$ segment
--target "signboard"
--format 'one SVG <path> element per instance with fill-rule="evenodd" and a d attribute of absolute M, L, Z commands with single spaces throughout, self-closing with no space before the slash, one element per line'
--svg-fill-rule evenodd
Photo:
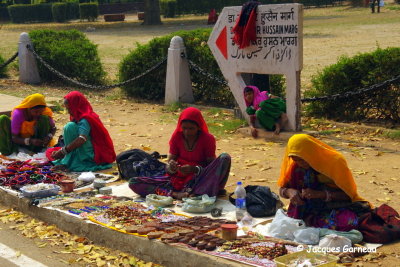
<path fill-rule="evenodd" d="M 231 7 L 225 7 L 220 15 L 208 41 L 208 44 L 225 78 L 228 82 L 230 88 L 243 114 L 248 120 L 248 116 L 245 113 L 246 106 L 243 97 L 243 89 L 246 85 L 240 73 L 277 74 L 282 74 L 286 76 L 287 87 L 286 92 L 287 108 L 287 112 L 289 120 L 287 129 L 295 131 L 300 129 L 300 73 L 303 63 L 303 23 L 303 6 L 300 4 L 281 4 L 279 5 L 260 5 L 257 7 L 256 30 L 256 40 L 249 46 L 243 49 L 233 42 L 233 36 L 232 29 L 236 23 L 241 11 L 241 6 Z"/>

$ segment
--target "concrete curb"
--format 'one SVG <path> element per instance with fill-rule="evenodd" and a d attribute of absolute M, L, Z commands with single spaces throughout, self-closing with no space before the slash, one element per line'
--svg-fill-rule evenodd
<path fill-rule="evenodd" d="M 30 205 L 29 199 L 18 197 L 0 189 L 0 202 L 7 206 L 17 209 L 25 214 L 49 224 L 53 224 L 63 230 L 76 235 L 85 237 L 99 245 L 123 251 L 133 255 L 144 261 L 148 261 L 167 266 L 176 267 L 184 266 L 191 267 L 195 266 L 220 267 L 232 267 L 248 265 L 239 263 L 221 258 L 212 256 L 186 248 L 165 244 L 158 240 L 149 240 L 145 238 L 118 232 L 93 223 L 89 223 L 86 221 L 59 211 Z"/>

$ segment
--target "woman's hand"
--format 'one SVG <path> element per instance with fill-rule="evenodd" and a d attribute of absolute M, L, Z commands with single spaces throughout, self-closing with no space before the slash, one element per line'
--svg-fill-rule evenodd
<path fill-rule="evenodd" d="M 30 144 L 37 147 L 44 147 L 44 143 L 45 144 L 43 140 L 39 139 L 30 139 Z"/>
<path fill-rule="evenodd" d="M 180 172 L 185 175 L 192 173 L 195 173 L 197 170 L 195 166 L 187 165 L 182 165 L 184 166 L 180 166 L 179 169 Z"/>
<path fill-rule="evenodd" d="M 167 172 L 172 174 L 177 172 L 178 168 L 178 163 L 174 160 L 171 159 L 171 161 L 170 159 L 167 165 Z"/>
<path fill-rule="evenodd" d="M 47 138 L 46 136 L 43 140 L 43 146 L 46 147 L 47 147 L 50 142 L 52 138 L 51 138 L 47 136 Z"/>
<path fill-rule="evenodd" d="M 55 160 L 64 158 L 65 155 L 64 154 L 61 149 L 59 149 L 61 150 L 53 151 L 51 155 L 54 160 L 55 158 Z"/>
<path fill-rule="evenodd" d="M 292 204 L 298 206 L 304 205 L 305 203 L 302 198 L 300 191 L 299 191 L 295 189 L 288 189 L 286 194 L 287 194 L 291 203 Z"/>
<path fill-rule="evenodd" d="M 307 188 L 309 189 L 302 189 L 301 196 L 304 199 L 324 199 L 326 196 L 324 191 L 319 191 L 311 189 Z"/>

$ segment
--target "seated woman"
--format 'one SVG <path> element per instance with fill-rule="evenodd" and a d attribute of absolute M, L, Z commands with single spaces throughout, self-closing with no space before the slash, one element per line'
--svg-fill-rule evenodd
<path fill-rule="evenodd" d="M 349 231 L 358 227 L 358 215 L 370 210 L 370 204 L 358 195 L 356 185 L 350 170 L 344 157 L 336 150 L 315 138 L 305 134 L 296 134 L 289 139 L 281 169 L 281 174 L 277 184 L 280 186 L 280 196 L 290 200 L 290 204 L 287 213 L 290 217 L 304 220 L 308 226 L 333 229 L 340 231 Z"/>
<path fill-rule="evenodd" d="M 274 131 L 275 134 L 279 134 L 280 132 L 286 124 L 288 120 L 286 112 L 286 105 L 285 101 L 278 97 L 273 95 L 269 94 L 265 91 L 260 92 L 256 86 L 246 86 L 244 89 L 244 97 L 247 108 L 246 111 L 249 116 L 250 114 L 250 124 L 252 136 L 256 138 L 258 135 L 255 123 L 257 119 L 262 127 L 269 131 Z"/>
<path fill-rule="evenodd" d="M 52 164 L 60 165 L 70 171 L 75 171 L 79 172 L 88 171 L 94 171 L 111 168 L 111 163 L 115 161 L 116 155 L 114 149 L 113 143 L 107 130 L 102 123 L 98 115 L 93 110 L 90 104 L 83 94 L 77 91 L 74 91 L 67 94 L 64 98 L 64 104 L 70 115 L 70 121 L 64 126 L 63 135 L 65 146 L 58 150 L 48 149 L 52 159 L 55 159 Z"/>
<path fill-rule="evenodd" d="M 231 159 L 229 155 L 225 153 L 216 158 L 216 142 L 214 136 L 209 133 L 207 126 L 200 111 L 190 106 L 181 113 L 177 126 L 169 142 L 170 147 L 169 151 L 168 162 L 165 175 L 153 177 L 133 177 L 130 181 L 130 188 L 136 193 L 143 197 L 149 194 L 167 195 L 178 199 L 192 195 L 199 195 L 206 194 L 210 196 L 214 196 L 224 193 L 224 188 L 228 178 L 231 164 Z"/>
<path fill-rule="evenodd" d="M 53 137 L 56 131 L 55 123 L 52 118 L 53 112 L 46 106 L 45 97 L 39 93 L 28 96 L 21 103 L 12 110 L 11 120 L 7 115 L 0 115 L 0 152 L 4 155 L 8 155 L 20 151 L 30 153 L 36 153 L 41 152 L 49 146 L 53 146 L 55 143 Z"/>

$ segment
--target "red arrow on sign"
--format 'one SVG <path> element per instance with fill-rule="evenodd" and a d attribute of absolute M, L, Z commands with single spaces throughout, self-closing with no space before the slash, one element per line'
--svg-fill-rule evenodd
<path fill-rule="evenodd" d="M 225 58 L 226 59 L 228 59 L 227 46 L 227 31 L 226 26 L 225 26 L 218 37 L 216 41 L 216 44 L 218 48 L 222 54 Z"/>

